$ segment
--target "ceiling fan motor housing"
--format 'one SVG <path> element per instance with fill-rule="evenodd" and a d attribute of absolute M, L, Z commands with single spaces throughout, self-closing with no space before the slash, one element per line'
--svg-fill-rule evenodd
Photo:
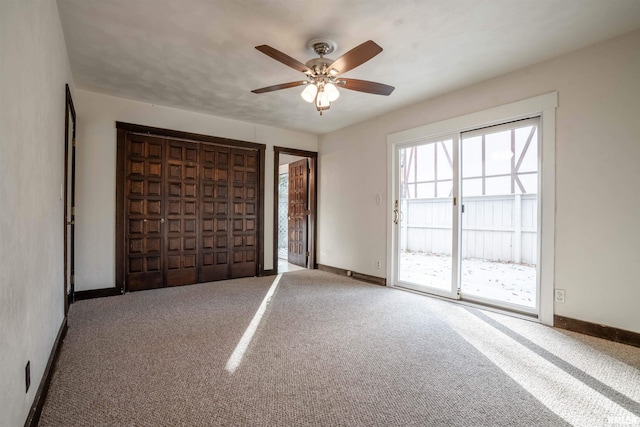
<path fill-rule="evenodd" d="M 333 52 L 337 49 L 337 44 L 333 41 L 328 39 L 322 38 L 316 38 L 307 42 L 307 48 L 320 56 L 324 56 Z"/>
<path fill-rule="evenodd" d="M 322 69 L 324 67 L 322 66 L 327 67 L 334 62 L 332 59 L 328 58 L 324 58 L 320 57 L 322 58 L 315 58 L 308 61 L 305 64 L 308 68 L 315 71 L 315 67 L 318 67 L 318 69 Z"/>

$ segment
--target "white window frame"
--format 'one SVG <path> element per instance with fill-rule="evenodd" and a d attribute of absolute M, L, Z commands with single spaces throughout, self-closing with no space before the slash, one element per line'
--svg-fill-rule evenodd
<path fill-rule="evenodd" d="M 397 248 L 396 228 L 393 223 L 394 200 L 398 199 L 397 190 L 393 184 L 396 171 L 396 146 L 420 140 L 429 140 L 508 122 L 540 116 L 540 135 L 541 143 L 539 161 L 539 195 L 538 235 L 539 289 L 538 320 L 545 325 L 553 325 L 554 311 L 555 233 L 555 115 L 558 104 L 558 95 L 556 91 L 546 94 L 437 122 L 394 133 L 387 136 L 387 192 L 388 196 L 387 223 L 387 286 L 393 287 L 398 267 L 395 263 L 394 252 Z"/>

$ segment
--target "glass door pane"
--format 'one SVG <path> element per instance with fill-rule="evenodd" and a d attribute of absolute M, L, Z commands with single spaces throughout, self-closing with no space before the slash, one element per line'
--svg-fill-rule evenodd
<path fill-rule="evenodd" d="M 461 191 L 462 197 L 460 283 L 461 297 L 518 311 L 536 313 L 538 301 L 537 273 L 538 235 L 537 225 L 538 201 L 538 119 L 531 119 L 462 134 L 461 153 Z"/>
<path fill-rule="evenodd" d="M 451 138 L 401 148 L 397 151 L 399 178 L 399 195 L 396 208 L 398 228 L 397 273 L 398 284 L 404 287 L 450 297 L 457 295 L 457 274 L 454 274 L 454 209 L 453 205 L 454 183 L 454 160 L 458 152 Z"/>

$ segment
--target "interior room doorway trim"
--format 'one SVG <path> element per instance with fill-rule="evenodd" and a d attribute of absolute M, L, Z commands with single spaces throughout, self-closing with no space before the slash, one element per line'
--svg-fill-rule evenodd
<path fill-rule="evenodd" d="M 546 94 L 461 116 L 394 133 L 387 136 L 387 192 L 388 196 L 387 221 L 387 286 L 394 286 L 397 268 L 394 255 L 397 250 L 396 228 L 394 222 L 394 201 L 398 199 L 397 190 L 394 185 L 394 178 L 398 173 L 397 167 L 396 148 L 411 142 L 451 135 L 508 122 L 540 116 L 540 127 L 541 147 L 539 160 L 540 186 L 541 199 L 539 211 L 540 241 L 538 247 L 540 270 L 540 289 L 538 319 L 544 324 L 553 325 L 554 305 L 553 292 L 554 288 L 555 248 L 555 111 L 558 105 L 558 95 L 556 91 Z"/>
<path fill-rule="evenodd" d="M 280 154 L 285 154 L 308 158 L 309 162 L 308 196 L 309 202 L 309 210 L 308 237 L 307 242 L 309 255 L 307 262 L 307 268 L 317 269 L 316 258 L 317 213 L 317 175 L 318 153 L 304 150 L 274 146 L 274 206 L 273 245 L 273 274 L 278 274 L 278 216 L 279 212 L 278 199 L 279 166 Z"/>
<path fill-rule="evenodd" d="M 75 181 L 76 145 L 76 112 L 68 83 L 65 86 L 66 97 L 65 120 L 65 149 L 64 182 L 63 196 L 64 202 L 64 313 L 66 318 L 69 308 L 69 304 L 73 302 L 75 291 Z"/>

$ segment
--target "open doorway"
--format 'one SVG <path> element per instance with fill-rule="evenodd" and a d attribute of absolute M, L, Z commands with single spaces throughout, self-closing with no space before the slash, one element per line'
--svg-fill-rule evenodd
<path fill-rule="evenodd" d="M 316 215 L 316 175 L 317 153 L 280 147 L 274 147 L 275 208 L 274 223 L 274 272 L 279 273 L 308 268 L 316 268 L 315 253 Z"/>

